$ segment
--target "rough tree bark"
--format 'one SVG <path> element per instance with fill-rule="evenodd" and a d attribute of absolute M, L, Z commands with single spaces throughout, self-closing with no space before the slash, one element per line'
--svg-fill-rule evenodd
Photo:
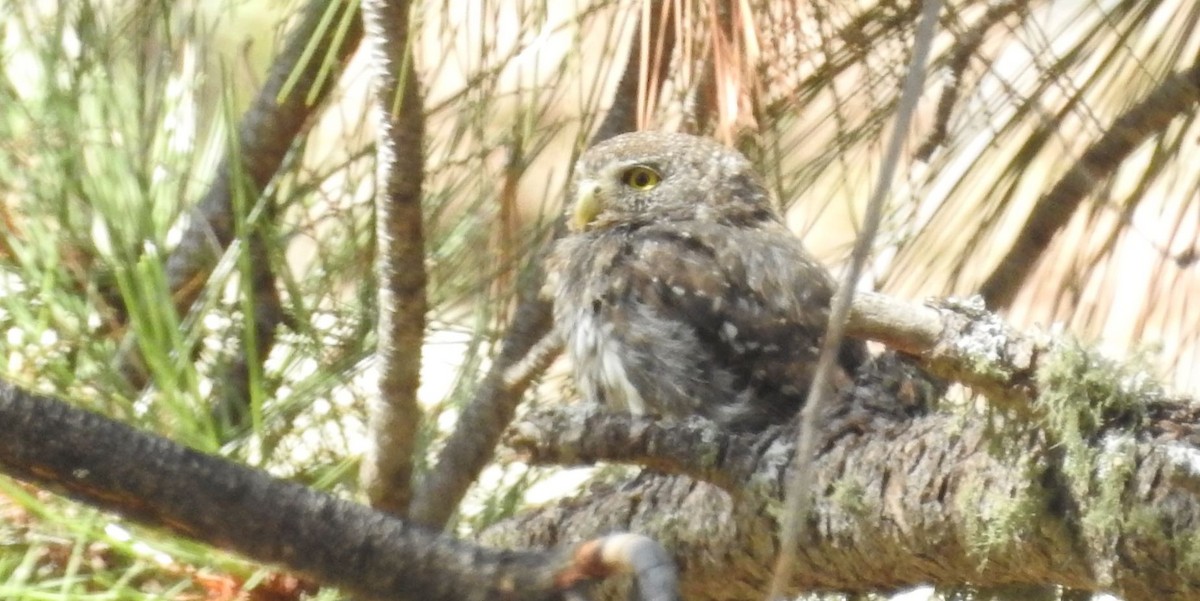
<path fill-rule="evenodd" d="M 638 535 L 613 535 L 547 551 L 530 550 L 511 552 L 482 548 L 400 521 L 392 516 L 285 481 L 217 457 L 206 455 L 48 397 L 31 394 L 0 380 L 0 469 L 94 505 L 121 513 L 145 525 L 162 528 L 269 563 L 280 563 L 327 584 L 337 585 L 368 599 L 420 598 L 433 600 L 554 599 L 591 581 L 622 572 L 633 572 L 646 601 L 675 601 L 678 597 L 674 571 L 659 544 Z"/>
<path fill-rule="evenodd" d="M 811 542 L 798 552 L 792 591 L 884 592 L 919 585 L 993 587 L 1051 584 L 1084 591 L 1109 591 L 1127 599 L 1191 599 L 1200 585 L 1200 541 L 1194 532 L 1200 523 L 1200 409 L 1193 403 L 1169 399 L 1140 372 L 1108 363 L 1068 342 L 1020 335 L 970 301 L 920 307 L 870 294 L 856 303 L 850 331 L 899 342 L 940 373 L 962 376 L 986 392 L 993 404 L 987 412 L 954 409 L 912 418 L 888 409 L 908 404 L 924 379 L 862 381 L 842 397 L 843 406 L 867 402 L 873 423 L 856 416 L 826 422 L 826 443 L 816 465 L 814 513 L 806 526 Z M 517 547 L 560 544 L 617 528 L 651 535 L 670 549 L 681 567 L 682 593 L 688 599 L 758 599 L 769 584 L 769 568 L 777 553 L 782 489 L 792 456 L 790 431 L 747 439 L 724 434 L 701 421 L 667 424 L 593 411 L 539 413 L 522 423 L 508 442 L 537 464 L 637 463 L 653 468 L 629 481 L 594 487 L 578 498 L 527 513 L 494 527 L 481 538 L 489 544 Z"/>
<path fill-rule="evenodd" d="M 1094 466 L 1093 477 L 1103 480 L 1105 461 L 1126 473 L 1114 486 L 1110 529 L 1089 533 L 1084 521 L 1101 517 L 1096 513 L 1080 514 L 1059 453 L 1043 430 L 1018 427 L 1000 436 L 990 421 L 937 413 L 885 430 L 845 437 L 819 456 L 813 488 L 816 494 L 809 545 L 799 551 L 792 591 L 886 592 L 919 585 L 988 587 L 1056 584 L 1082 590 L 1113 592 L 1126 599 L 1191 599 L 1200 585 L 1195 534 L 1200 518 L 1194 465 L 1200 457 L 1194 434 L 1188 442 L 1111 431 L 1094 441 L 1103 461 Z M 776 537 L 783 480 L 791 453 L 789 444 L 752 445 L 709 431 L 682 436 L 620 416 L 581 412 L 545 418 L 524 425 L 524 449 L 536 460 L 566 452 L 574 461 L 643 461 L 665 469 L 684 453 L 696 453 L 695 436 L 705 436 L 707 449 L 702 466 L 685 466 L 691 476 L 644 473 L 628 482 L 594 487 L 577 499 L 524 514 L 493 528 L 482 537 L 487 544 L 516 548 L 553 545 L 613 530 L 633 530 L 656 538 L 673 553 L 681 569 L 682 595 L 688 599 L 762 599 L 779 546 Z M 1194 410 L 1188 423 L 1172 423 L 1192 431 L 1197 427 Z M 691 477 L 700 476 L 725 484 L 727 490 Z"/>

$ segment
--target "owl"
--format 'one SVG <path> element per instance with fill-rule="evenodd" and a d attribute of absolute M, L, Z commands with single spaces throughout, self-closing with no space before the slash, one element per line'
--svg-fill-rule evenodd
<path fill-rule="evenodd" d="M 755 431 L 790 420 L 802 406 L 812 378 L 834 288 L 830 275 L 785 227 L 762 182 L 743 155 L 706 138 L 664 132 L 640 132 L 618 136 L 592 147 L 580 157 L 574 176 L 572 201 L 567 208 L 568 232 L 549 250 L 547 291 L 553 298 L 555 324 L 573 364 L 576 386 L 584 397 L 630 413 L 679 417 L 700 415 L 734 431 Z M 852 372 L 867 356 L 862 342 L 847 341 L 838 356 L 842 376 Z"/>

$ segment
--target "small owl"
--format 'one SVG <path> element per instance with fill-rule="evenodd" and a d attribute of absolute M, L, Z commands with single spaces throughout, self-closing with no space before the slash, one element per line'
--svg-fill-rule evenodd
<path fill-rule="evenodd" d="M 814 370 L 834 288 L 830 274 L 810 256 L 772 208 L 767 191 L 744 156 L 709 139 L 660 131 L 621 135 L 594 146 L 581 157 L 575 170 L 574 200 L 568 207 L 569 233 L 555 243 L 548 260 L 548 290 L 553 296 L 555 322 L 573 363 L 576 385 L 584 397 L 636 414 L 675 416 L 702 415 L 731 430 L 752 431 L 788 421 L 803 404 Z M 867 357 L 862 342 L 847 341 L 838 357 L 843 373 L 850 372 Z"/>

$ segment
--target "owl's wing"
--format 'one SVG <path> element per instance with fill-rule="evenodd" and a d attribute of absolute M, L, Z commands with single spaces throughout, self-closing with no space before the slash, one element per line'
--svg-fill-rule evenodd
<path fill-rule="evenodd" d="M 711 358 L 715 368 L 726 370 L 734 388 L 750 405 L 751 413 L 741 419 L 752 421 L 762 418 L 776 424 L 796 412 L 806 396 L 828 317 L 828 309 L 834 287 L 829 274 L 803 248 L 800 241 L 780 226 L 762 229 L 734 228 L 713 224 L 696 224 L 685 230 L 677 227 L 653 226 L 641 229 L 632 240 L 627 286 L 636 300 L 652 313 L 686 322 L 703 348 L 696 351 Z M 865 358 L 865 349 L 860 342 L 845 343 L 839 360 L 849 373 Z"/>

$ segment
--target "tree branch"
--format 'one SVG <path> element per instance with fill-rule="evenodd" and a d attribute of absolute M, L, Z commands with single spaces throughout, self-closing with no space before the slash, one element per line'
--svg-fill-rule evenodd
<path fill-rule="evenodd" d="M 943 373 L 964 376 L 1008 413 L 910 416 L 923 411 L 922 377 L 906 373 L 885 353 L 866 365 L 820 424 L 827 441 L 806 487 L 817 495 L 814 516 L 803 524 L 812 540 L 792 561 L 803 591 L 866 592 L 918 585 L 992 587 L 1047 584 L 1120 594 L 1130 599 L 1185 598 L 1200 579 L 1193 529 L 1200 521 L 1200 408 L 1193 402 L 1169 399 L 1140 372 L 1101 359 L 1066 342 L 1035 341 L 1012 330 L 979 303 L 952 302 L 920 307 L 872 293 L 855 298 L 848 329 L 897 344 Z M 553 545 L 559 536 L 577 538 L 608 529 L 634 529 L 664 542 L 684 567 L 683 589 L 688 598 L 760 598 L 768 582 L 763 567 L 772 563 L 780 543 L 773 530 L 793 449 L 788 433 L 770 432 L 756 439 L 734 437 L 698 420 L 675 424 L 593 412 L 540 415 L 518 426 L 510 442 L 535 463 L 631 462 L 688 478 L 643 475 L 632 482 L 593 490 L 586 499 L 515 518 L 484 537 L 492 543 Z M 695 480 L 717 484 L 732 497 L 705 488 Z"/>
<path fill-rule="evenodd" d="M 373 506 L 400 516 L 407 513 L 412 492 L 412 481 L 417 432 L 421 417 L 417 402 L 426 307 L 426 279 L 422 205 L 424 109 L 414 68 L 409 39 L 410 2 L 402 0 L 363 0 L 362 10 L 376 72 L 376 91 L 378 186 L 376 202 L 377 267 L 380 283 L 379 299 L 378 352 L 380 375 L 378 393 L 369 403 L 368 430 L 368 449 L 362 465 L 362 479 Z"/>
<path fill-rule="evenodd" d="M 957 37 L 955 45 L 946 66 L 949 82 L 944 85 L 937 106 L 931 130 L 913 155 L 919 161 L 928 161 L 934 152 L 945 142 L 953 112 L 959 96 L 959 89 L 968 66 L 992 29 L 1011 15 L 1018 12 L 1026 12 L 1028 8 L 1028 0 L 1008 0 L 999 4 L 989 5 L 983 16 L 976 21 L 967 31 Z"/>
<path fill-rule="evenodd" d="M 602 462 L 642 465 L 664 474 L 685 475 L 697 480 L 710 483 L 734 493 L 758 465 L 754 449 L 762 448 L 777 436 L 740 436 L 723 430 L 710 421 L 698 418 L 678 422 L 609 411 L 598 407 L 585 407 L 572 410 L 557 409 L 536 411 L 524 417 L 506 436 L 505 444 L 517 452 L 522 460 L 535 465 L 589 465 Z"/>
<path fill-rule="evenodd" d="M 1117 170 L 1123 161 L 1147 139 L 1162 132 L 1176 117 L 1192 109 L 1200 99 L 1200 63 L 1167 77 L 1151 93 L 1120 116 L 1099 139 L 1092 143 L 1082 156 L 1053 187 L 1034 206 L 1014 243 L 981 287 L 981 293 L 988 306 L 997 309 L 1008 307 L 1056 233 L 1065 226 L 1077 208 L 1090 193 Z"/>
<path fill-rule="evenodd" d="M 48 397 L 30 394 L 0 380 L 0 468 L 17 477 L 56 489 L 70 496 L 129 517 L 139 522 L 240 553 L 258 561 L 279 564 L 370 599 L 415 598 L 437 600 L 552 599 L 583 584 L 619 573 L 634 572 L 643 599 L 661 601 L 678 600 L 674 569 L 661 546 L 643 536 L 610 535 L 548 551 L 505 551 L 482 548 L 419 528 L 355 503 L 329 496 L 217 457 L 206 455 Z"/>
<path fill-rule="evenodd" d="M 1112 506 L 1077 499 L 1056 447 L 1039 429 L 1010 424 L 998 431 L 986 420 L 943 414 L 918 418 L 900 427 L 842 438 L 819 456 L 810 489 L 815 492 L 814 518 L 804 523 L 812 542 L 798 551 L 790 595 L 803 591 L 878 592 L 920 585 L 983 587 L 1051 583 L 1087 590 L 1112 592 L 1128 599 L 1188 599 L 1200 580 L 1193 532 L 1200 524 L 1200 506 L 1195 495 L 1200 449 L 1193 444 L 1114 429 L 1092 441 L 1097 454 L 1087 473 L 1096 497 L 1111 495 Z M 687 599 L 761 599 L 777 549 L 776 522 L 791 453 L 790 439 L 784 435 L 761 445 L 731 444 L 709 449 L 710 469 L 739 478 L 731 495 L 684 477 L 643 473 L 632 481 L 597 486 L 578 499 L 520 515 L 489 530 L 482 539 L 507 546 L 548 545 L 614 529 L 641 531 L 665 543 L 683 568 L 681 589 Z M 544 457 L 557 452 L 550 448 L 591 449 L 590 459 L 622 459 L 644 442 L 650 429 L 634 420 L 624 432 L 617 426 L 597 428 L 592 414 L 574 414 L 550 429 L 538 429 L 548 437 L 537 444 Z M 685 435 L 656 437 L 679 444 L 653 447 L 643 461 L 667 466 L 696 451 Z M 1112 529 L 1090 530 L 1087 522 L 1111 519 Z M 1177 425 L 1195 430 L 1200 421 Z M 1127 468 L 1114 478 L 1113 465 Z M 684 432 L 695 431 L 695 424 L 684 423 Z"/>
<path fill-rule="evenodd" d="M 168 257 L 165 268 L 168 286 L 172 292 L 176 311 L 183 315 L 198 298 L 216 262 L 235 237 L 234 197 L 257 199 L 278 170 L 297 137 L 304 129 L 313 111 L 334 88 L 340 68 L 356 49 L 363 35 L 359 19 L 346 11 L 357 11 L 358 2 L 313 0 L 303 7 L 299 20 L 287 37 L 282 50 L 269 69 L 265 83 L 238 125 L 236 146 L 227 150 L 207 191 L 191 212 L 189 220 L 178 244 Z M 137 387 L 144 385 L 146 377 L 139 354 L 134 350 L 121 358 L 120 371 Z M 343 31 L 338 25 L 350 18 L 350 26 Z M 264 329 L 278 324 L 255 324 L 255 328 Z M 246 202 L 244 208 L 248 213 L 255 203 Z M 335 67 L 327 72 L 326 63 L 332 63 Z"/>
<path fill-rule="evenodd" d="M 791 569 L 797 549 L 807 545 L 806 531 L 800 525 L 809 519 L 811 496 L 805 487 L 810 479 L 814 455 L 817 450 L 817 428 L 823 426 L 818 421 L 825 410 L 824 406 L 834 394 L 832 374 L 840 352 L 854 293 L 871 252 L 882 220 L 883 206 L 891 188 L 891 183 L 900 160 L 900 155 L 924 85 L 927 61 L 931 50 L 942 0 L 923 0 L 911 57 L 891 132 L 881 165 L 850 260 L 840 279 L 837 293 L 831 305 L 828 323 L 815 370 L 807 395 L 796 440 L 796 468 L 792 474 L 786 499 L 780 537 L 783 550 L 779 555 L 768 599 L 779 599 L 792 577 Z"/>

